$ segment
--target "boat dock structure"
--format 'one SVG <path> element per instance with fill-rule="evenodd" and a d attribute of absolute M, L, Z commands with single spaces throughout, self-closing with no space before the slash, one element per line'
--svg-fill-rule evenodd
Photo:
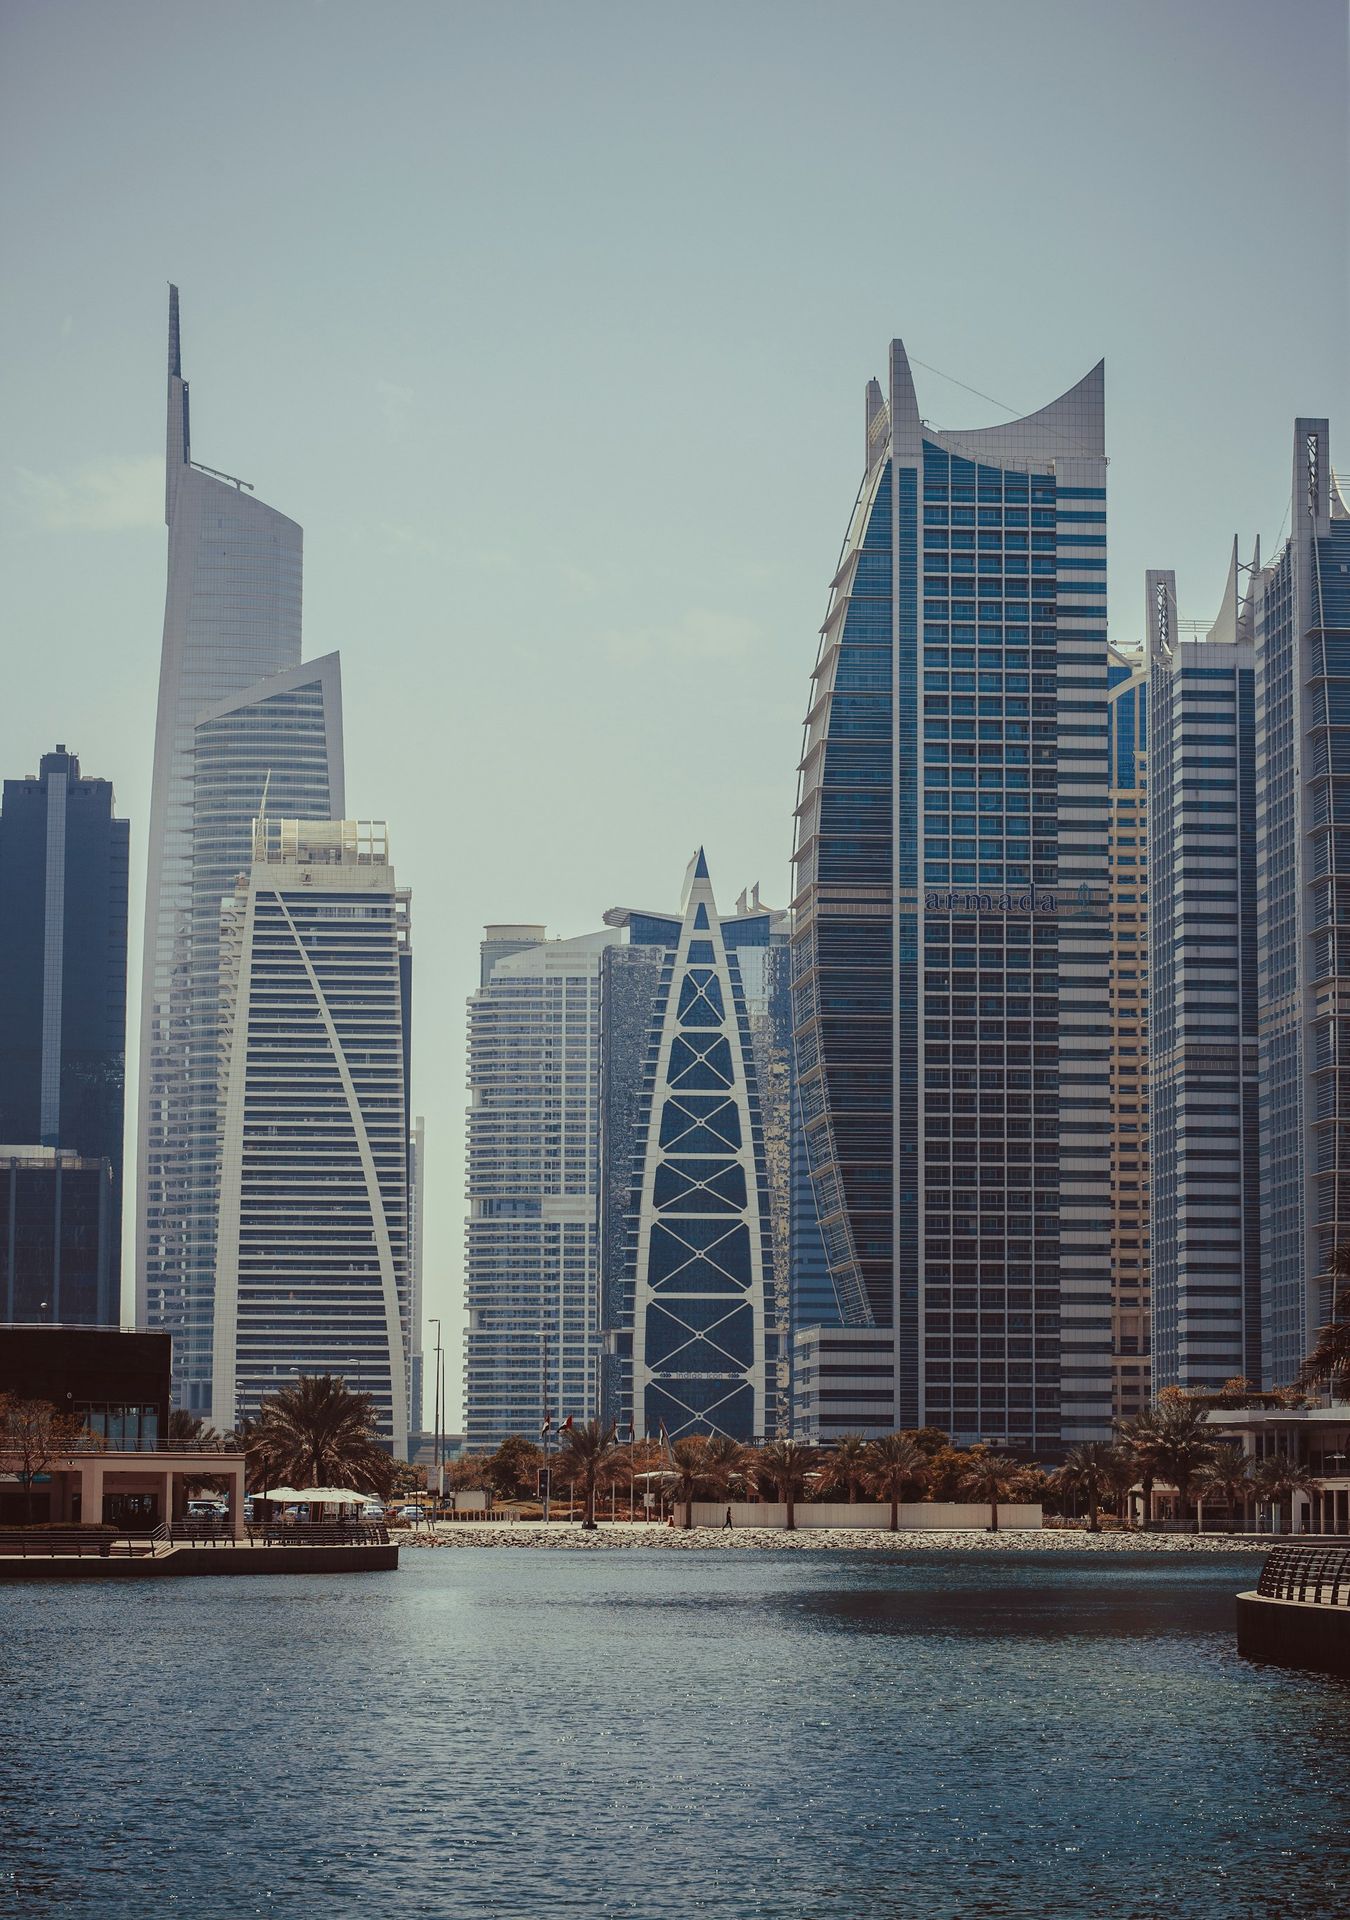
<path fill-rule="evenodd" d="M 397 1570 L 400 1550 L 383 1525 L 300 1523 L 286 1526 L 249 1527 L 237 1538 L 233 1527 L 161 1526 L 143 1533 L 119 1533 L 113 1528 L 91 1526 L 0 1529 L 0 1581 L 26 1580 L 143 1579 L 160 1577 L 296 1574 L 334 1574 Z"/>
<path fill-rule="evenodd" d="M 1237 1651 L 1253 1660 L 1350 1676 L 1350 1545 L 1307 1542 L 1276 1547 L 1269 1554 L 1256 1589 L 1237 1596 Z"/>

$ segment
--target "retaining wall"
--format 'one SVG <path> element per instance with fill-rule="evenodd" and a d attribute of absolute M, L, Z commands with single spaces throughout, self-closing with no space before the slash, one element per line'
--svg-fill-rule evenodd
<path fill-rule="evenodd" d="M 990 1510 L 988 1503 L 900 1503 L 898 1514 L 900 1531 L 989 1530 Z M 890 1503 L 845 1503 L 796 1502 L 794 1516 L 798 1529 L 833 1528 L 889 1530 Z M 786 1524 L 786 1504 L 779 1502 L 694 1501 L 692 1518 L 696 1526 L 721 1527 L 730 1505 L 733 1527 L 784 1528 Z M 1040 1504 L 999 1504 L 999 1527 L 1014 1530 L 1040 1529 L 1043 1521 Z M 676 1525 L 683 1523 L 683 1504 L 676 1505 Z"/>
<path fill-rule="evenodd" d="M 1350 1677 L 1350 1607 L 1269 1598 L 1253 1591 L 1237 1595 L 1237 1651 L 1248 1659 L 1317 1670 Z"/>

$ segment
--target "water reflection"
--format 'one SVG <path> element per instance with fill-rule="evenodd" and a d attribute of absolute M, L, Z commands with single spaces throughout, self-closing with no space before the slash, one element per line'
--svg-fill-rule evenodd
<path fill-rule="evenodd" d="M 145 1914 L 382 1916 L 760 1920 L 965 1920 L 1060 1915 L 1103 1920 L 1294 1920 L 1346 1911 L 1350 1690 L 1336 1682 L 1248 1666 L 1232 1650 L 1232 1592 L 1251 1580 L 1255 1560 L 1154 1564 L 1051 1557 L 500 1552 L 411 1554 L 399 1575 L 324 1583 L 286 1578 L 0 1593 L 0 1915 L 138 1920 Z"/>

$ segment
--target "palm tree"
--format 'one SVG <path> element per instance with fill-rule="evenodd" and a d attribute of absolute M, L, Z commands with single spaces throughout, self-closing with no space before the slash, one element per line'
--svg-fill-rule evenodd
<path fill-rule="evenodd" d="M 719 1494 L 729 1492 L 739 1486 L 743 1490 L 750 1462 L 749 1452 L 743 1444 L 727 1434 L 714 1434 L 707 1441 L 704 1456 L 706 1469 L 711 1477 L 715 1489 Z"/>
<path fill-rule="evenodd" d="M 1207 1503 L 1212 1499 L 1240 1515 L 1242 1527 L 1246 1528 L 1249 1503 L 1254 1495 L 1254 1485 L 1250 1462 L 1240 1448 L 1231 1444 L 1219 1444 L 1213 1459 L 1200 1467 L 1195 1474 L 1195 1486 L 1198 1494 Z"/>
<path fill-rule="evenodd" d="M 907 1491 L 924 1483 L 928 1472 L 928 1456 L 910 1434 L 894 1433 L 874 1439 L 866 1449 L 866 1483 L 870 1491 L 890 1503 L 890 1532 L 898 1532 L 898 1508 Z"/>
<path fill-rule="evenodd" d="M 174 1408 L 170 1410 L 165 1438 L 184 1451 L 217 1452 L 224 1450 L 228 1438 L 206 1422 L 203 1416 L 194 1414 L 182 1408 Z M 230 1484 L 228 1477 L 203 1471 L 198 1473 L 184 1473 L 181 1477 L 184 1490 L 189 1494 L 205 1489 L 220 1493 L 227 1492 Z"/>
<path fill-rule="evenodd" d="M 225 1445 L 225 1438 L 200 1415 L 194 1415 L 185 1409 L 174 1408 L 170 1411 L 165 1438 L 185 1448 L 189 1447 L 202 1451 L 222 1451 Z"/>
<path fill-rule="evenodd" d="M 786 1530 L 795 1530 L 795 1500 L 800 1493 L 813 1458 L 812 1449 L 791 1439 L 772 1441 L 759 1450 L 758 1467 L 775 1487 L 786 1508 Z"/>
<path fill-rule="evenodd" d="M 1301 1387 L 1329 1385 L 1335 1398 L 1336 1383 L 1350 1374 L 1350 1242 L 1334 1249 L 1327 1266 L 1333 1282 L 1332 1316 L 1319 1332 L 1318 1339 L 1300 1371 L 1295 1384 Z"/>
<path fill-rule="evenodd" d="M 677 1501 L 684 1500 L 684 1529 L 687 1533 L 693 1524 L 693 1501 L 709 1489 L 709 1444 L 702 1434 L 686 1434 L 683 1440 L 676 1440 L 670 1451 L 670 1473 L 675 1476 L 669 1486 Z"/>
<path fill-rule="evenodd" d="M 1164 1403 L 1160 1410 L 1154 1454 L 1158 1473 L 1177 1487 L 1181 1518 L 1184 1522 L 1189 1519 L 1192 1484 L 1198 1470 L 1216 1457 L 1216 1442 L 1206 1423 L 1206 1410 L 1197 1401 L 1178 1399 Z"/>
<path fill-rule="evenodd" d="M 1153 1488 L 1158 1471 L 1159 1451 L 1162 1444 L 1160 1411 L 1155 1407 L 1149 1407 L 1119 1424 L 1117 1431 L 1121 1445 L 1133 1461 L 1142 1492 L 1142 1516 L 1146 1526 L 1153 1518 Z"/>
<path fill-rule="evenodd" d="M 262 1402 L 253 1438 L 258 1465 L 250 1477 L 262 1475 L 264 1486 L 278 1479 L 293 1486 L 338 1485 L 384 1497 L 394 1484 L 395 1462 L 376 1437 L 376 1408 L 370 1395 L 351 1392 L 342 1379 L 327 1375 L 318 1377 L 303 1376 Z"/>
<path fill-rule="evenodd" d="M 849 1503 L 856 1503 L 860 1484 L 866 1478 L 868 1471 L 869 1446 L 861 1433 L 842 1434 L 835 1443 L 832 1453 L 825 1461 L 819 1484 L 821 1492 L 842 1492 Z"/>
<path fill-rule="evenodd" d="M 1281 1531 L 1293 1532 L 1293 1496 L 1297 1491 L 1312 1495 L 1321 1491 L 1321 1484 L 1301 1463 L 1282 1454 L 1267 1457 L 1256 1465 L 1252 1477 L 1257 1500 L 1280 1510 Z"/>
<path fill-rule="evenodd" d="M 616 1464 L 617 1437 L 614 1427 L 605 1428 L 600 1420 L 592 1419 L 568 1430 L 557 1457 L 557 1470 L 575 1488 L 577 1481 L 581 1483 L 584 1500 L 583 1530 L 596 1530 L 595 1510 L 597 1491 Z"/>
<path fill-rule="evenodd" d="M 1092 1441 L 1079 1444 L 1069 1451 L 1056 1477 L 1067 1488 L 1086 1496 L 1089 1516 L 1088 1531 L 1094 1533 L 1100 1532 L 1099 1507 L 1103 1491 L 1111 1486 L 1119 1465 L 1117 1451 L 1107 1442 Z"/>
<path fill-rule="evenodd" d="M 1116 1518 L 1125 1523 L 1130 1519 L 1129 1508 L 1130 1494 L 1138 1476 L 1135 1460 L 1130 1450 L 1116 1441 L 1110 1445 L 1108 1456 L 1108 1487 L 1114 1499 Z"/>
<path fill-rule="evenodd" d="M 976 1448 L 971 1450 L 968 1464 L 961 1477 L 961 1490 L 988 1501 L 991 1513 L 990 1531 L 999 1531 L 998 1504 L 1000 1500 L 1009 1499 L 1020 1490 L 1022 1482 L 1022 1468 L 1012 1457 L 988 1452 Z"/>

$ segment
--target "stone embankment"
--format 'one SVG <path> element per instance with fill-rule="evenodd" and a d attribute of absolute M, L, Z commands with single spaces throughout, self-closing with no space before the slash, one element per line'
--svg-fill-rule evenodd
<path fill-rule="evenodd" d="M 579 1550 L 638 1548 L 681 1551 L 719 1549 L 754 1551 L 824 1550 L 1052 1552 L 1056 1551 L 1159 1554 L 1190 1553 L 1260 1553 L 1269 1546 L 1269 1539 L 1255 1536 L 1203 1535 L 1107 1531 L 1096 1535 L 1069 1529 L 984 1532 L 810 1528 L 806 1530 L 696 1527 L 690 1530 L 651 1523 L 602 1522 L 592 1534 L 575 1523 L 503 1522 L 455 1522 L 397 1532 L 399 1545 L 422 1549 L 495 1547 Z"/>

